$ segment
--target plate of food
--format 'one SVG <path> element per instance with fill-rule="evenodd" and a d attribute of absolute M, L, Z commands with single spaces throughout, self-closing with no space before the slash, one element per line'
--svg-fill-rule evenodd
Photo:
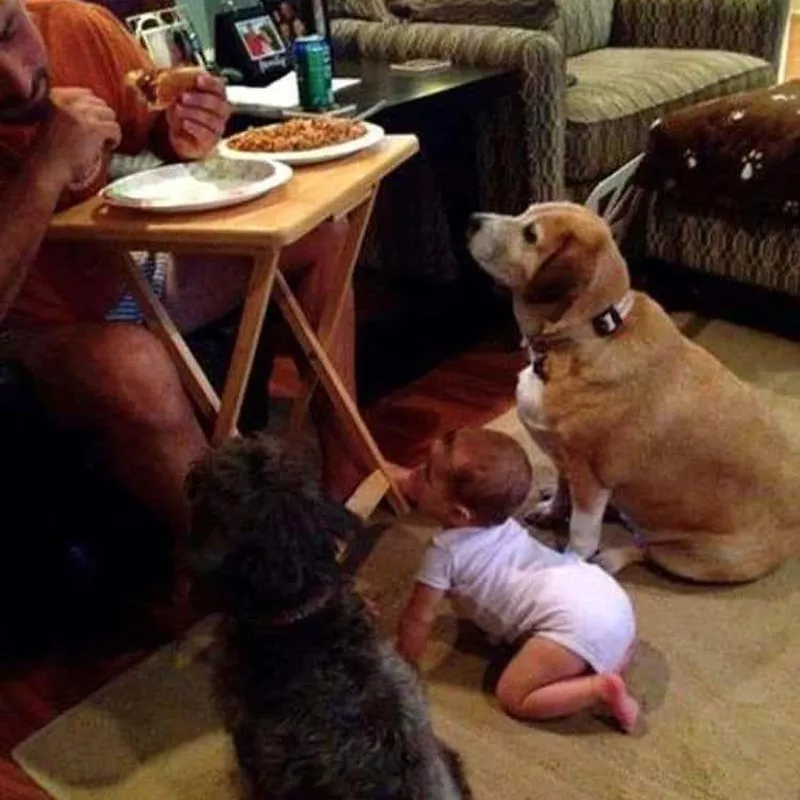
<path fill-rule="evenodd" d="M 120 179 L 105 187 L 102 194 L 105 201 L 114 206 L 156 213 L 198 212 L 240 204 L 259 197 L 288 181 L 292 175 L 292 168 L 282 163 L 263 159 L 256 163 L 214 157 L 203 161 L 167 165 Z"/>
<path fill-rule="evenodd" d="M 338 159 L 359 152 L 380 142 L 385 136 L 384 129 L 372 123 L 344 118 L 320 116 L 316 117 L 297 117 L 276 124 L 253 128 L 235 135 L 220 143 L 218 151 L 221 156 L 234 160 L 257 161 L 267 158 L 293 165 L 313 164 Z"/>

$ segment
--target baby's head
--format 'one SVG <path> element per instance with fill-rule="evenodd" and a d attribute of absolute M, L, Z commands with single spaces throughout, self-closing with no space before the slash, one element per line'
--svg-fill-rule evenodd
<path fill-rule="evenodd" d="M 517 510 L 529 494 L 532 482 L 532 470 L 524 449 L 511 437 L 502 433 L 485 429 L 462 429 L 446 435 L 433 443 L 426 461 L 412 473 L 405 490 L 409 499 L 422 511 L 448 527 L 488 526 L 502 522 Z"/>

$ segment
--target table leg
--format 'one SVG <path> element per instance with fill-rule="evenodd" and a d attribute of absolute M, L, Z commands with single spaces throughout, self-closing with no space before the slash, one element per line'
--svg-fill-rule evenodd
<path fill-rule="evenodd" d="M 211 440 L 213 445 L 217 445 L 234 434 L 257 347 L 259 342 L 267 307 L 278 270 L 281 249 L 276 249 L 257 254 L 254 258 L 253 270 L 246 295 L 236 340 L 224 387 L 219 414 L 215 423 Z"/>
<path fill-rule="evenodd" d="M 326 301 L 316 335 L 326 349 L 338 325 L 344 306 L 347 293 L 352 285 L 353 275 L 377 195 L 376 186 L 351 213 L 348 219 L 349 226 L 338 264 L 336 266 L 336 280 Z M 318 381 L 315 373 L 311 372 L 301 395 L 293 404 L 289 428 L 291 434 L 296 435 L 301 431 Z"/>
<path fill-rule="evenodd" d="M 375 441 L 363 420 L 355 403 L 333 367 L 323 346 L 282 274 L 278 271 L 275 277 L 278 304 L 285 318 L 324 389 L 328 394 L 339 418 L 348 430 L 366 463 L 382 476 L 371 475 L 362 486 L 369 487 L 369 498 L 357 489 L 357 507 L 362 516 L 367 516 L 370 510 L 369 503 L 373 509 L 386 493 L 394 510 L 401 515 L 409 510 L 405 499 L 394 482 L 388 470 L 387 465 Z M 353 503 L 348 503 L 349 507 L 353 508 Z"/>
<path fill-rule="evenodd" d="M 121 253 L 131 292 L 153 331 L 164 345 L 177 369 L 182 383 L 197 406 L 201 415 L 208 421 L 216 418 L 220 409 L 220 399 L 177 328 L 136 262 L 127 251 Z"/>

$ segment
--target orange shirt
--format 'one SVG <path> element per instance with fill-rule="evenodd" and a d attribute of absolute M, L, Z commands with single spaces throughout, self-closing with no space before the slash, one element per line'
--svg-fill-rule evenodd
<path fill-rule="evenodd" d="M 152 66 L 149 57 L 112 14 L 101 7 L 77 0 L 28 0 L 27 8 L 43 38 L 48 54 L 52 87 L 87 87 L 114 109 L 123 133 L 120 153 L 137 154 L 146 148 L 155 117 L 143 108 L 124 84 L 124 76 L 129 70 Z M 108 251 L 88 244 L 68 245 L 45 242 L 42 246 L 5 321 L 12 325 L 40 325 L 58 323 L 101 321 L 123 289 L 119 272 L 109 262 Z M 37 126 L 0 125 L 0 185 L 17 169 L 36 136 Z M 79 193 L 67 192 L 60 199 L 59 208 L 74 204 L 96 193 L 109 179 L 105 168 L 94 184 Z"/>

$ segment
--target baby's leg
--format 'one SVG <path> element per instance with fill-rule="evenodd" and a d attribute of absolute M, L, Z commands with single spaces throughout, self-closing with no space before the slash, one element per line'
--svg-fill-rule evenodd
<path fill-rule="evenodd" d="M 543 720 L 568 716 L 599 702 L 607 706 L 624 731 L 629 732 L 634 728 L 639 712 L 638 703 L 628 692 L 623 678 L 617 674 L 597 674 L 590 671 L 586 662 L 568 649 L 543 637 L 535 636 L 527 641 L 505 669 L 496 687 L 496 695 L 503 709 L 510 715 L 524 719 Z"/>

